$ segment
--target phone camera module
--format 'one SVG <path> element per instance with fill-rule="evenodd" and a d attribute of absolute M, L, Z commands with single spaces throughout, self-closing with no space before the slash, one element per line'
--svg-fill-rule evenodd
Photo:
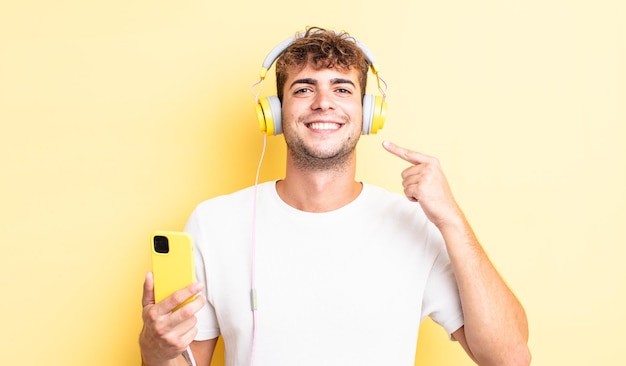
<path fill-rule="evenodd" d="M 160 253 L 164 253 L 164 254 L 169 252 L 169 242 L 167 237 L 163 236 L 155 236 L 154 239 L 153 243 L 155 252 Z"/>

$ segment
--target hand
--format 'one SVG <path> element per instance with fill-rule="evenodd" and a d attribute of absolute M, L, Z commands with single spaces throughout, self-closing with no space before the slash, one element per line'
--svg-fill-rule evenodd
<path fill-rule="evenodd" d="M 195 313 L 201 309 L 205 301 L 204 297 L 200 295 L 176 311 L 172 311 L 189 298 L 200 293 L 203 287 L 201 283 L 196 283 L 176 292 L 158 303 L 155 303 L 154 294 L 154 283 L 152 274 L 150 271 L 146 276 L 143 289 L 142 305 L 143 328 L 140 335 L 140 345 L 142 357 L 145 365 L 162 364 L 179 356 L 193 340 L 197 333 Z"/>
<path fill-rule="evenodd" d="M 383 146 L 386 150 L 408 162 L 414 164 L 402 172 L 404 192 L 409 200 L 415 202 L 419 202 L 429 220 L 439 227 L 456 219 L 463 215 L 454 198 L 439 162 L 436 158 L 432 157 L 400 147 L 388 141 L 384 141 Z"/>

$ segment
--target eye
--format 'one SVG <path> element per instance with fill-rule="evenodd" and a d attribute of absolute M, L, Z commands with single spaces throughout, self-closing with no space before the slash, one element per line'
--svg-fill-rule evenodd
<path fill-rule="evenodd" d="M 308 93 L 312 91 L 310 88 L 306 87 L 302 87 L 294 90 L 294 94 L 301 94 Z"/>
<path fill-rule="evenodd" d="M 349 96 L 353 94 L 354 92 L 353 88 L 349 87 L 338 87 L 335 89 L 335 93 L 336 93 L 343 96 Z"/>

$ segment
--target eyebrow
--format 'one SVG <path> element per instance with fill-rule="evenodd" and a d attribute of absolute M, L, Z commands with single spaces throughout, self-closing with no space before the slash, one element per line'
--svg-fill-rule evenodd
<path fill-rule="evenodd" d="M 303 79 L 298 79 L 293 81 L 290 86 L 291 87 L 292 87 L 297 84 L 302 84 L 315 85 L 319 84 L 317 80 L 312 78 L 301 78 Z M 352 80 L 343 78 L 335 78 L 331 79 L 331 85 L 340 84 L 351 84 L 349 85 L 355 86 L 354 82 Z"/>

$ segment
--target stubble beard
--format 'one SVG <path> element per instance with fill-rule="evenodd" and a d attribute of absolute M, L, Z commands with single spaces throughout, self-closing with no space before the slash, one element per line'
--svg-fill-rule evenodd
<path fill-rule="evenodd" d="M 320 171 L 333 171 L 338 172 L 346 169 L 354 158 L 354 152 L 360 135 L 352 136 L 348 137 L 341 146 L 332 150 L 317 150 L 307 145 L 301 137 L 297 136 L 291 136 L 286 130 L 285 139 L 289 155 L 292 159 L 293 163 L 300 169 L 311 172 Z"/>

